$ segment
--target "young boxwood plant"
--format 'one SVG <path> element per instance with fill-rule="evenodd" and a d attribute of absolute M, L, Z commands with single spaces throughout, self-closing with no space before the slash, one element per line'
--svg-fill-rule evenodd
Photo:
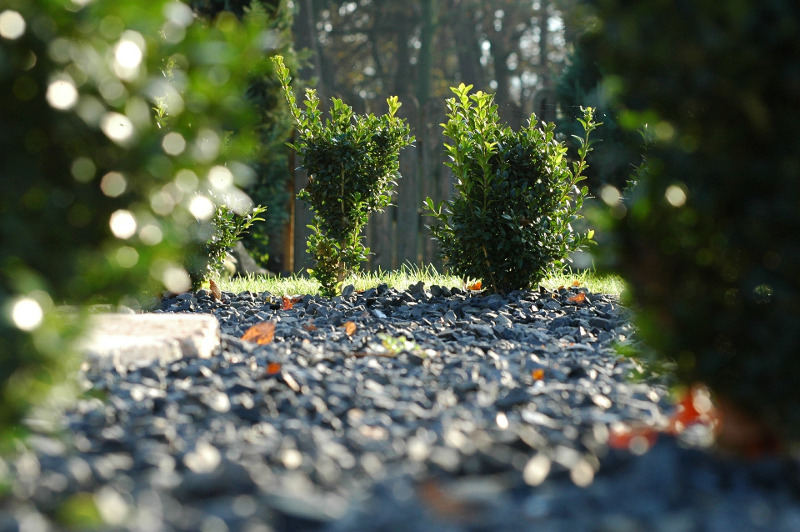
<path fill-rule="evenodd" d="M 589 133 L 598 126 L 594 121 L 592 108 L 584 109 L 583 124 L 585 135 L 579 139 L 578 160 L 569 167 L 564 144 L 554 139 L 554 124 L 544 124 L 539 128 L 535 115 L 530 118 L 529 125 L 517 132 L 499 125 L 499 117 L 492 95 L 481 92 L 470 94 L 472 86 L 461 85 L 451 89 L 457 96 L 447 100 L 449 114 L 443 132 L 453 142 L 445 147 L 455 179 L 455 197 L 436 205 L 430 198 L 425 199 L 427 211 L 441 223 L 429 228 L 439 242 L 442 255 L 455 274 L 482 280 L 484 287 L 493 292 L 505 292 L 517 289 L 527 289 L 548 275 L 554 266 L 564 264 L 569 254 L 590 242 L 594 232 L 577 233 L 571 225 L 580 218 L 579 211 L 588 192 L 586 187 L 579 188 L 577 184 L 584 179 L 585 159 L 591 148 Z"/>
<path fill-rule="evenodd" d="M 354 114 L 352 108 L 334 97 L 328 119 L 323 121 L 316 92 L 312 89 L 306 91 L 305 110 L 299 109 L 289 83 L 291 79 L 281 56 L 275 56 L 274 60 L 298 133 L 298 140 L 292 146 L 301 157 L 303 167 L 308 171 L 309 182 L 298 196 L 309 203 L 314 213 L 307 250 L 316 259 L 316 267 L 309 273 L 321 284 L 323 295 L 338 295 L 346 277 L 359 270 L 361 262 L 365 261 L 370 250 L 363 245 L 361 233 L 367 222 L 370 213 L 382 210 L 389 205 L 399 172 L 399 150 L 415 141 L 406 122 L 395 115 L 401 105 L 396 96 L 387 99 L 389 112 L 381 116 Z"/>
<path fill-rule="evenodd" d="M 203 281 L 218 279 L 224 268 L 225 259 L 228 253 L 256 222 L 265 220 L 259 216 L 266 212 L 266 207 L 258 205 L 243 213 L 238 213 L 223 203 L 216 205 L 210 226 L 211 234 L 203 246 L 203 260 L 199 267 L 190 271 L 193 288 L 199 288 Z"/>

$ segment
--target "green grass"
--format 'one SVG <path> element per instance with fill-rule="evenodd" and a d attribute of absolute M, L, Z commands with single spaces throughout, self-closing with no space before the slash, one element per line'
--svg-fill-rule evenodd
<path fill-rule="evenodd" d="M 398 270 L 387 272 L 380 270 L 373 272 L 363 272 L 349 279 L 344 285 L 353 284 L 356 290 L 365 290 L 385 283 L 390 287 L 403 290 L 421 280 L 429 287 L 433 285 L 464 288 L 474 282 L 452 275 L 439 273 L 432 265 L 421 267 L 405 264 Z M 267 292 L 278 296 L 291 295 L 320 294 L 320 286 L 315 280 L 305 276 L 294 275 L 288 278 L 266 277 L 260 276 L 241 278 L 225 278 L 220 281 L 220 288 L 224 291 L 236 293 L 247 291 L 256 293 Z M 562 286 L 569 287 L 575 282 L 595 293 L 618 295 L 624 290 L 624 282 L 620 277 L 612 275 L 602 276 L 588 270 L 579 272 L 567 271 L 552 276 L 539 284 L 552 291 Z"/>

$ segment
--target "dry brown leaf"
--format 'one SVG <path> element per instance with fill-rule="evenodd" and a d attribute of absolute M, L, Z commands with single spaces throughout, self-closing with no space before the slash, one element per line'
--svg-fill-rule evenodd
<path fill-rule="evenodd" d="M 577 305 L 581 305 L 585 303 L 586 301 L 586 296 L 584 292 L 580 292 L 575 295 L 568 298 L 568 301 L 573 303 Z"/>
<path fill-rule="evenodd" d="M 343 326 L 345 329 L 345 331 L 348 336 L 352 336 L 356 331 L 357 327 L 355 323 L 351 321 L 346 321 Z"/>
<path fill-rule="evenodd" d="M 220 288 L 214 280 L 209 280 L 210 290 L 211 294 L 213 298 L 214 299 L 219 301 L 221 298 L 221 290 Z"/>
<path fill-rule="evenodd" d="M 276 374 L 280 373 L 282 367 L 280 363 L 272 362 L 267 365 L 266 369 L 266 373 L 268 376 L 272 376 Z"/>
<path fill-rule="evenodd" d="M 580 282 L 576 280 L 574 282 L 573 280 L 572 286 L 574 287 L 578 287 L 580 286 Z"/>
<path fill-rule="evenodd" d="M 241 339 L 247 341 L 255 342 L 260 345 L 268 344 L 273 340 L 275 329 L 275 323 L 271 321 L 264 321 L 250 327 L 244 334 Z"/>
<path fill-rule="evenodd" d="M 545 379 L 544 378 L 544 370 L 540 368 L 539 368 L 532 371 L 532 378 L 537 381 Z"/>
<path fill-rule="evenodd" d="M 309 323 L 307 324 L 303 324 L 302 327 L 305 330 L 310 332 L 319 329 L 313 323 Z"/>

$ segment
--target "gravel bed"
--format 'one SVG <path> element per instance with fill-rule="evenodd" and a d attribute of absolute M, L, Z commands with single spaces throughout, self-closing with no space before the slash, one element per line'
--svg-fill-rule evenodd
<path fill-rule="evenodd" d="M 0 462 L 0 475 L 11 478 L 4 495 L 0 495 L 0 532 L 59 530 L 59 507 L 85 508 L 92 501 L 110 530 L 163 531 L 404 530 L 414 531 L 521 530 L 673 531 L 800 530 L 800 478 L 797 461 L 775 458 L 744 463 L 703 449 L 711 437 L 701 426 L 677 437 L 660 436 L 653 448 L 608 449 L 609 431 L 619 423 L 663 428 L 672 410 L 663 384 L 631 380 L 636 364 L 617 355 L 612 345 L 635 334 L 617 299 L 576 288 L 488 295 L 418 283 L 403 292 L 381 286 L 358 294 L 349 286 L 340 298 L 302 297 L 289 304 L 267 293 L 224 294 L 219 302 L 203 291 L 162 300 L 158 312 L 204 312 L 220 320 L 223 348 L 210 359 L 185 359 L 169 364 L 147 366 L 125 373 L 81 374 L 86 393 L 62 415 L 65 431 L 60 439 L 39 431 L 15 458 Z M 274 322 L 270 343 L 259 344 L 240 339 L 252 324 Z"/>

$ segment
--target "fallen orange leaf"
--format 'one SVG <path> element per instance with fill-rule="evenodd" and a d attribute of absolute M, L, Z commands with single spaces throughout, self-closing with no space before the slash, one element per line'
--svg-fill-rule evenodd
<path fill-rule="evenodd" d="M 532 371 L 532 376 L 534 380 L 543 380 L 544 378 L 544 370 L 540 368 Z"/>
<path fill-rule="evenodd" d="M 313 323 L 303 324 L 302 327 L 303 329 L 310 332 L 310 331 L 314 331 L 318 329 Z"/>
<path fill-rule="evenodd" d="M 250 327 L 244 334 L 241 339 L 247 341 L 255 342 L 260 345 L 268 344 L 273 340 L 275 329 L 275 323 L 270 321 L 264 321 Z"/>
<path fill-rule="evenodd" d="M 282 296 L 282 303 L 281 310 L 291 310 L 293 307 L 294 301 L 290 298 L 284 296 L 283 298 Z"/>
<path fill-rule="evenodd" d="M 479 281 L 477 281 L 471 285 L 469 285 L 466 287 L 470 290 L 481 290 L 482 288 L 482 283 L 479 279 Z"/>
<path fill-rule="evenodd" d="M 575 305 L 580 305 L 586 302 L 586 296 L 584 292 L 580 292 L 575 295 L 568 298 L 568 301 L 577 304 Z"/>
<path fill-rule="evenodd" d="M 268 364 L 266 370 L 266 374 L 270 376 L 274 375 L 280 372 L 281 370 L 281 364 L 279 363 L 274 362 Z"/>
<path fill-rule="evenodd" d="M 575 280 L 574 282 L 573 280 L 572 286 L 575 287 L 579 287 L 580 285 L 579 281 Z"/>
<path fill-rule="evenodd" d="M 355 323 L 351 321 L 346 321 L 343 326 L 345 329 L 345 331 L 348 336 L 352 336 L 356 331 L 357 327 Z"/>
<path fill-rule="evenodd" d="M 634 451 L 640 454 L 652 447 L 656 442 L 658 434 L 656 430 L 648 427 L 635 429 L 630 427 L 626 427 L 622 429 L 612 429 L 610 432 L 608 442 L 609 447 L 616 449 L 621 449 Z M 645 449 L 640 448 L 646 445 Z"/>
<path fill-rule="evenodd" d="M 678 404 L 676 412 L 671 417 L 669 423 L 668 432 L 677 434 L 681 432 L 691 425 L 696 424 L 702 424 L 713 426 L 717 424 L 718 420 L 718 415 L 714 407 L 711 402 L 708 390 L 701 386 L 694 386 L 687 391 Z"/>
<path fill-rule="evenodd" d="M 216 300 L 220 300 L 221 298 L 221 290 L 220 288 L 214 280 L 209 280 L 210 290 L 212 297 Z"/>

